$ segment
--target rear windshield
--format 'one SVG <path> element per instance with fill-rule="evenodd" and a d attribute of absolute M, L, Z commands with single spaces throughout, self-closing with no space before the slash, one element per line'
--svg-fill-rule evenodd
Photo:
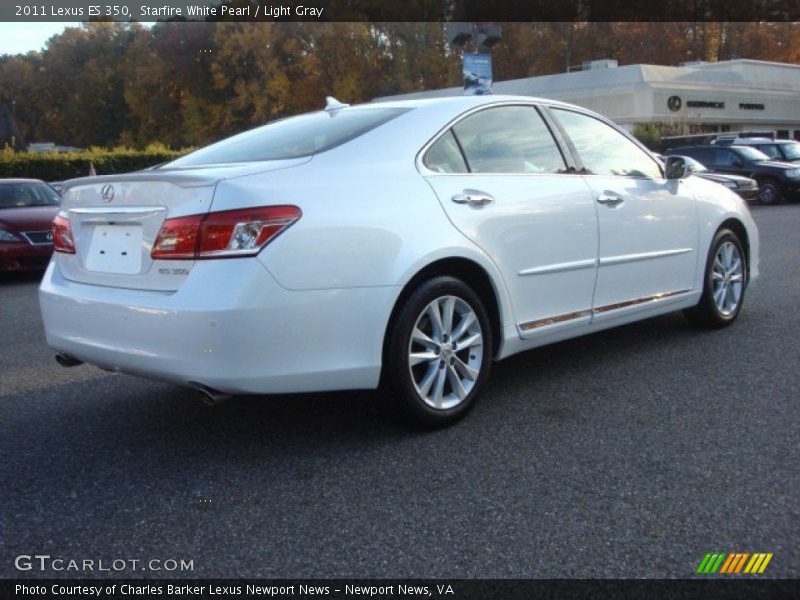
<path fill-rule="evenodd" d="M 263 126 L 226 139 L 206 147 L 166 164 L 161 168 L 187 167 L 208 165 L 298 158 L 320 153 L 345 143 L 385 123 L 410 109 L 409 108 L 375 108 L 343 109 L 328 112 L 322 111 L 275 121 Z"/>
<path fill-rule="evenodd" d="M 44 183 L 28 182 L 22 183 L 0 183 L 0 208 L 9 208 L 39 206 L 54 206 L 59 204 L 60 200 L 60 196 L 51 187 Z"/>

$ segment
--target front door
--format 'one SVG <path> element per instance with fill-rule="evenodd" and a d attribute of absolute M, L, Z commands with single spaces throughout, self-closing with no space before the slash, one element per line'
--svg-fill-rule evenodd
<path fill-rule="evenodd" d="M 589 115 L 569 110 L 553 108 L 551 112 L 563 128 L 582 164 L 585 182 L 590 188 L 598 209 L 599 241 L 599 267 L 593 305 L 597 320 L 650 306 L 655 302 L 683 296 L 693 290 L 698 257 L 698 227 L 695 200 L 684 181 L 665 181 L 661 166 L 636 144 L 611 126 Z"/>

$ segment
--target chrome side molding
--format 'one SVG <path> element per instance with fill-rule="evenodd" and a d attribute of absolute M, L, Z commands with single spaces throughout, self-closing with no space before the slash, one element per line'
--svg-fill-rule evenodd
<path fill-rule="evenodd" d="M 528 331 L 573 320 L 589 316 L 594 316 L 646 303 L 655 303 L 665 299 L 690 293 L 693 290 L 687 289 L 661 293 L 617 303 L 605 305 L 592 309 L 588 309 L 549 317 L 520 324 L 519 327 L 522 331 Z"/>

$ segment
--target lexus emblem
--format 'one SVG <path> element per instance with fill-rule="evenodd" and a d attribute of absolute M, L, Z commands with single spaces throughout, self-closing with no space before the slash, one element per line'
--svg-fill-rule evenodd
<path fill-rule="evenodd" d="M 103 199 L 107 202 L 111 202 L 114 198 L 115 192 L 114 188 L 111 184 L 107 184 L 102 187 L 101 191 L 101 195 Z"/>
<path fill-rule="evenodd" d="M 45 238 L 47 242 L 53 242 L 53 235 L 52 231 L 50 231 L 46 234 Z"/>
<path fill-rule="evenodd" d="M 670 111 L 677 112 L 682 106 L 682 99 L 678 96 L 670 96 L 667 101 L 667 105 Z"/>

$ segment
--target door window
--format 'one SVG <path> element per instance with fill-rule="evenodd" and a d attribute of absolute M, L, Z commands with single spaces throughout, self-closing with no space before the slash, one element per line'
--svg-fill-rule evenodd
<path fill-rule="evenodd" d="M 452 128 L 464 152 L 470 171 L 476 173 L 512 173 L 543 174 L 566 173 L 566 164 L 552 135 L 535 108 L 531 106 L 504 106 L 483 110 L 464 119 Z"/>
<path fill-rule="evenodd" d="M 782 159 L 781 154 L 779 148 L 775 145 L 756 145 L 754 147 L 764 153 L 771 158 L 776 159 Z"/>
<path fill-rule="evenodd" d="M 697 148 L 690 151 L 690 155 L 701 163 L 706 166 L 715 164 L 714 149 L 712 148 Z"/>
<path fill-rule="evenodd" d="M 575 147 L 586 170 L 591 174 L 658 179 L 662 178 L 661 170 L 656 161 L 629 139 L 607 124 L 593 117 L 564 109 L 552 109 L 564 129 Z"/>
<path fill-rule="evenodd" d="M 438 173 L 466 173 L 468 170 L 465 162 L 452 131 L 448 131 L 435 142 L 426 153 L 423 162 L 429 169 Z"/>
<path fill-rule="evenodd" d="M 721 167 L 732 167 L 741 166 L 742 160 L 737 154 L 730 150 L 724 149 L 716 151 L 715 165 Z"/>

